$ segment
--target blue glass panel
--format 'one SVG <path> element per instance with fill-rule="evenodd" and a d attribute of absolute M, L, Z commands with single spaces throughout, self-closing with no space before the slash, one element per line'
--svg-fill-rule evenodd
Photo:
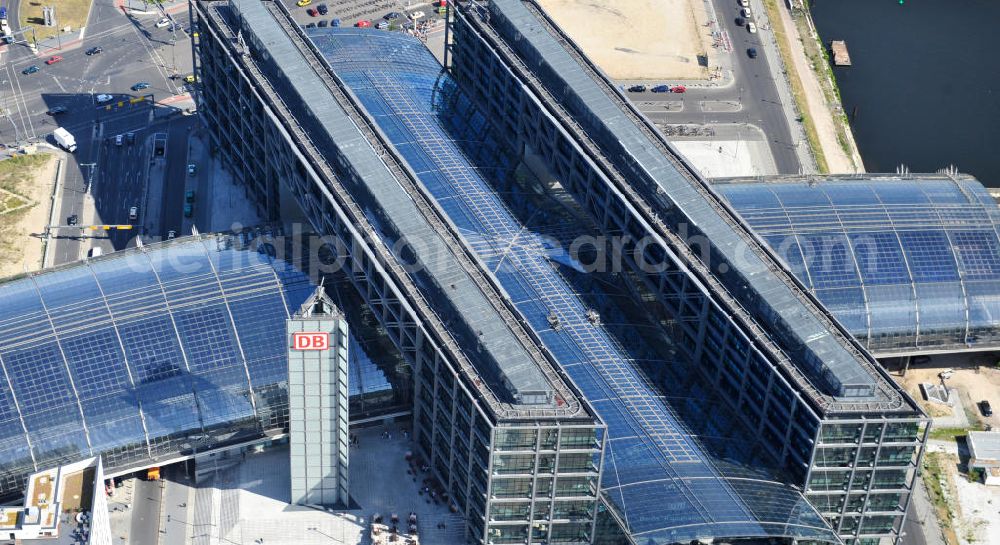
<path fill-rule="evenodd" d="M 866 285 L 905 283 L 910 284 L 910 275 L 898 240 L 894 232 L 857 232 L 850 235 L 851 244 L 853 248 L 857 265 L 861 272 L 861 277 Z"/>
<path fill-rule="evenodd" d="M 954 255 L 948 237 L 944 231 L 925 231 L 900 231 L 899 236 L 903 243 L 914 280 L 918 282 L 936 282 L 954 280 L 958 280 L 959 276 Z"/>
<path fill-rule="evenodd" d="M 916 304 L 912 288 L 909 284 L 897 285 L 866 286 L 869 308 L 872 315 L 872 335 L 891 332 L 908 333 L 913 334 L 916 330 Z"/>
<path fill-rule="evenodd" d="M 931 284 L 919 284 L 915 286 L 918 297 L 920 324 L 920 329 L 923 334 L 933 332 L 938 335 L 950 334 L 957 342 L 964 342 L 965 329 L 966 325 L 965 298 L 961 285 L 955 282 Z"/>
<path fill-rule="evenodd" d="M 844 235 L 837 233 L 828 234 L 807 234 L 799 236 L 799 241 L 813 286 L 817 289 L 832 287 L 854 286 L 859 284 L 858 274 L 848 241 Z"/>
<path fill-rule="evenodd" d="M 169 317 L 161 315 L 124 325 L 119 328 L 128 361 L 136 385 L 151 383 L 186 372 L 186 364 L 174 329 Z"/>
<path fill-rule="evenodd" d="M 224 367 L 244 363 L 232 327 L 227 307 L 223 304 L 203 304 L 194 309 L 174 311 L 174 319 L 185 350 L 189 371 L 196 372 L 217 367 Z"/>
<path fill-rule="evenodd" d="M 145 450 L 146 439 L 140 416 L 140 406 L 137 399 L 132 391 L 116 391 L 102 397 L 83 401 L 82 405 L 91 443 L 95 451 L 103 451 L 129 445 L 141 445 Z"/>
<path fill-rule="evenodd" d="M 104 328 L 88 331 L 81 334 L 61 339 L 61 345 L 69 363 L 75 385 L 79 396 L 84 399 L 102 396 L 112 391 L 127 388 L 131 386 L 121 347 L 113 329 Z"/>
<path fill-rule="evenodd" d="M 998 247 L 997 232 L 992 229 L 988 231 L 953 231 L 949 233 L 962 270 L 966 279 L 971 280 L 1000 280 L 1000 247 Z"/>

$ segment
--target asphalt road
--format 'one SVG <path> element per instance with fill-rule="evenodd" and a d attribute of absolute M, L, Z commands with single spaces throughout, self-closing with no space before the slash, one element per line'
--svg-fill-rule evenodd
<path fill-rule="evenodd" d="M 733 48 L 731 56 L 734 84 L 721 88 L 690 88 L 684 93 L 626 93 L 653 122 L 668 124 L 751 124 L 761 128 L 766 136 L 779 173 L 784 174 L 798 174 L 802 166 L 795 151 L 795 145 L 784 109 L 779 97 L 770 63 L 781 61 L 768 59 L 761 42 L 762 36 L 770 30 L 759 29 L 754 35 L 735 23 L 740 9 L 737 0 L 712 0 L 719 19 L 719 30 L 728 31 Z M 701 102 L 729 102 L 743 105 L 738 111 L 704 112 L 700 106 Z M 683 107 L 678 111 L 668 112 L 659 102 L 683 102 Z M 754 47 L 758 54 L 756 58 L 750 58 L 747 51 Z M 630 82 L 621 82 L 627 87 Z"/>
<path fill-rule="evenodd" d="M 62 50 L 51 49 L 52 41 L 41 44 L 37 56 L 22 44 L 9 45 L 0 57 L 0 143 L 15 145 L 31 140 L 47 140 L 54 145 L 51 133 L 58 126 L 64 127 L 75 136 L 79 148 L 64 167 L 65 176 L 61 210 L 57 209 L 56 224 L 64 224 L 70 215 L 77 214 L 82 223 L 90 219 L 84 215 L 85 191 L 89 189 L 97 208 L 95 223 L 108 224 L 128 223 L 128 209 L 142 201 L 148 157 L 143 154 L 145 138 L 154 130 L 151 102 L 173 96 L 182 91 L 183 80 L 169 76 L 189 74 L 192 66 L 186 6 L 176 3 L 181 9 L 170 16 L 179 24 L 176 30 L 154 27 L 161 13 L 127 15 L 114 6 L 113 0 L 95 0 L 82 42 L 65 40 Z M 124 248 L 139 230 L 109 233 L 74 230 L 57 231 L 53 264 L 79 260 L 93 244 L 105 250 Z M 114 135 L 136 132 L 135 144 L 118 148 L 114 144 Z M 115 99 L 107 104 L 97 105 L 95 96 L 102 93 L 114 95 Z M 57 105 L 67 108 L 67 113 L 49 116 L 46 112 Z M 137 93 L 129 88 L 139 82 L 149 83 L 150 87 Z M 62 61 L 47 66 L 43 61 L 53 55 L 63 56 Z M 145 94 L 150 103 L 131 104 L 129 100 Z M 102 47 L 103 53 L 87 56 L 85 52 L 96 45 Z M 38 72 L 26 76 L 22 71 L 32 65 L 40 67 Z M 16 14 L 17 2 L 10 2 L 11 15 Z"/>
<path fill-rule="evenodd" d="M 158 545 L 159 537 L 160 513 L 162 490 L 159 481 L 148 481 L 141 479 L 136 479 L 132 508 L 132 517 L 129 544 L 134 545 Z"/>

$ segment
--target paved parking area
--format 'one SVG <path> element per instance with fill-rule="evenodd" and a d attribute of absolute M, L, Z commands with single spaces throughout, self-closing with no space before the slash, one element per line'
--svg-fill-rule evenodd
<path fill-rule="evenodd" d="M 342 26 L 354 26 L 360 21 L 365 20 L 370 21 L 373 25 L 380 21 L 385 20 L 385 16 L 390 13 L 399 13 L 400 17 L 390 21 L 390 28 L 399 28 L 409 20 L 409 13 L 423 12 L 424 16 L 422 20 L 443 19 L 443 15 L 437 14 L 437 0 L 433 3 L 425 1 L 403 0 L 313 0 L 309 6 L 303 7 L 298 7 L 295 0 L 282 0 L 298 23 L 304 25 L 311 23 L 319 24 L 322 20 L 331 25 L 334 19 L 339 19 Z M 310 16 L 308 10 L 317 8 L 321 4 L 326 5 L 329 12 L 325 15 Z"/>

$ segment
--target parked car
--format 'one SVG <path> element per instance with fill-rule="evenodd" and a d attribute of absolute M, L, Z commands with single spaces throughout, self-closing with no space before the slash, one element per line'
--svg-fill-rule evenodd
<path fill-rule="evenodd" d="M 100 104 L 112 101 L 114 99 L 113 95 L 107 94 L 99 94 L 95 96 L 97 104 Z"/>
<path fill-rule="evenodd" d="M 359 28 L 370 28 L 372 25 L 370 21 L 368 20 L 359 20 L 356 24 L 355 26 Z"/>
<path fill-rule="evenodd" d="M 752 17 L 752 13 L 751 8 L 747 7 L 743 8 L 742 7 L 741 14 L 742 16 L 748 19 Z"/>
<path fill-rule="evenodd" d="M 747 21 L 743 18 L 738 16 L 735 20 L 735 24 L 738 26 L 743 26 L 745 25 Z"/>
<path fill-rule="evenodd" d="M 743 7 L 749 7 L 749 0 L 739 0 L 739 5 Z"/>
<path fill-rule="evenodd" d="M 319 4 L 317 7 L 317 11 L 318 11 L 320 15 L 327 15 L 328 13 L 328 6 L 325 4 Z"/>
<path fill-rule="evenodd" d="M 678 85 L 671 88 L 671 92 L 676 93 L 685 93 L 687 88 L 683 85 Z"/>
<path fill-rule="evenodd" d="M 317 25 L 318 27 L 323 28 L 327 27 L 328 26 L 328 22 L 325 20 L 320 20 Z"/>
<path fill-rule="evenodd" d="M 339 18 L 335 18 L 330 20 L 330 26 L 333 27 L 340 27 L 341 25 L 341 21 Z"/>
<path fill-rule="evenodd" d="M 382 30 L 388 29 L 389 27 L 389 22 L 384 20 L 378 22 L 375 26 L 375 28 Z"/>
<path fill-rule="evenodd" d="M 982 400 L 979 404 L 980 411 L 984 416 L 988 417 L 994 415 L 992 410 L 991 405 L 988 400 Z"/>
<path fill-rule="evenodd" d="M 137 220 L 138 214 L 138 209 L 136 206 L 132 206 L 129 210 L 129 221 L 133 221 Z"/>
<path fill-rule="evenodd" d="M 167 27 L 171 25 L 171 22 L 169 18 L 165 17 L 163 17 L 156 22 L 155 25 L 156 28 L 163 28 Z"/>
<path fill-rule="evenodd" d="M 425 17 L 425 13 L 422 11 L 418 10 L 409 14 L 409 16 L 412 20 L 416 21 L 417 20 Z"/>
<path fill-rule="evenodd" d="M 124 138 L 122 134 L 118 134 L 115 138 L 115 144 L 116 146 L 120 146 L 123 144 Z"/>
<path fill-rule="evenodd" d="M 655 93 L 666 93 L 671 91 L 671 89 L 669 85 L 658 85 L 651 88 L 651 91 Z"/>
<path fill-rule="evenodd" d="M 45 61 L 46 65 L 51 65 L 62 61 L 64 57 L 57 55 L 53 56 L 52 56 Z"/>
<path fill-rule="evenodd" d="M 393 20 L 401 17 L 401 14 L 397 12 L 388 12 L 384 17 L 384 19 L 389 20 Z"/>
<path fill-rule="evenodd" d="M 309 16 L 312 17 L 316 17 L 318 14 L 317 10 L 313 8 L 308 8 L 306 11 Z"/>
<path fill-rule="evenodd" d="M 139 82 L 130 87 L 132 91 L 138 91 L 147 89 L 151 86 L 150 83 L 146 82 Z"/>
<path fill-rule="evenodd" d="M 752 59 L 757 57 L 758 55 L 757 49 L 752 47 L 747 49 L 747 53 L 750 59 L 751 58 Z"/>
<path fill-rule="evenodd" d="M 46 112 L 48 115 L 53 116 L 67 112 L 68 108 L 64 106 L 55 106 Z"/>
<path fill-rule="evenodd" d="M 314 28 L 316 27 L 316 23 L 311 22 L 306 25 L 306 28 Z"/>
<path fill-rule="evenodd" d="M 638 84 L 637 85 L 633 85 L 629 87 L 628 86 L 628 91 L 631 92 L 645 92 L 647 89 L 646 85 Z"/>
<path fill-rule="evenodd" d="M 22 74 L 26 75 L 30 75 L 38 72 L 41 69 L 36 65 L 32 65 L 22 70 Z"/>
<path fill-rule="evenodd" d="M 96 55 L 101 53 L 103 52 L 103 48 L 98 46 L 97 47 L 93 47 L 87 50 L 85 53 L 88 56 Z"/>
<path fill-rule="evenodd" d="M 312 0 L 298 0 L 295 4 L 299 7 L 303 7 L 308 6 L 311 4 Z"/>
<path fill-rule="evenodd" d="M 757 28 L 754 22 L 748 22 L 746 26 L 747 29 L 749 33 L 755 33 L 757 32 Z"/>

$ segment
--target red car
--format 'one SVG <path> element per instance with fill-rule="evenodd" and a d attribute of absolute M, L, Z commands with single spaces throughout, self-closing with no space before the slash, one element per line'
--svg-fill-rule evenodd
<path fill-rule="evenodd" d="M 356 23 L 356 27 L 361 28 L 370 28 L 372 25 L 370 21 L 368 20 L 361 20 Z"/>
<path fill-rule="evenodd" d="M 317 10 L 313 8 L 309 8 L 308 10 L 307 8 L 307 14 L 312 17 L 316 17 L 318 14 Z"/>
<path fill-rule="evenodd" d="M 686 91 L 686 87 L 682 85 L 676 85 L 678 86 L 674 86 L 671 90 L 671 92 L 676 93 L 683 93 Z"/>
<path fill-rule="evenodd" d="M 53 56 L 48 59 L 44 62 L 48 65 L 52 65 L 63 60 L 63 56 Z"/>

